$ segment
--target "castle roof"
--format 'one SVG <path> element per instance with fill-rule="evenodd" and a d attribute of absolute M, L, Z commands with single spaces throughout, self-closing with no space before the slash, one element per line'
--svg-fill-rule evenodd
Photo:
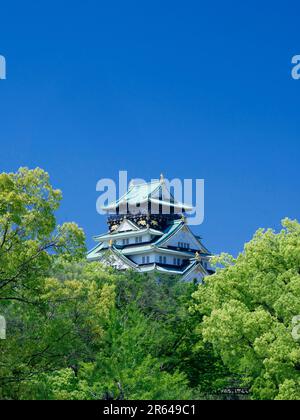
<path fill-rule="evenodd" d="M 194 210 L 192 206 L 188 204 L 176 201 L 168 189 L 165 181 L 163 178 L 160 180 L 158 180 L 147 183 L 137 183 L 139 184 L 132 183 L 130 184 L 127 192 L 117 200 L 105 206 L 101 206 L 103 210 L 108 212 L 111 211 L 115 211 L 118 207 L 127 205 L 131 206 L 135 206 L 138 204 L 143 204 L 149 202 L 155 205 L 161 205 L 167 207 L 172 207 L 179 212 L 190 211 Z"/>
<path fill-rule="evenodd" d="M 194 236 L 185 223 L 184 219 L 177 219 L 166 228 L 164 232 L 159 231 L 149 228 L 122 232 L 112 233 L 110 232 L 93 238 L 100 243 L 88 253 L 88 259 L 92 260 L 92 259 L 97 258 L 98 254 L 105 249 L 111 249 L 120 252 L 123 256 L 137 254 L 144 254 L 150 251 L 158 252 L 167 254 L 168 253 L 179 256 L 192 258 L 196 251 L 189 249 L 183 249 L 164 247 L 166 243 L 172 236 L 177 234 L 182 229 L 187 229 L 195 239 L 199 246 L 199 250 L 202 256 L 211 256 L 210 252 L 206 249 L 200 240 Z M 145 243 L 136 243 L 122 246 L 113 244 L 111 241 L 145 234 L 145 233 L 149 233 L 155 237 L 151 242 Z"/>

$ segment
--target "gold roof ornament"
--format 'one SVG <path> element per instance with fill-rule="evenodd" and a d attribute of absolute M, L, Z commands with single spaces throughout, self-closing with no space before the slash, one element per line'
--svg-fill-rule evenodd
<path fill-rule="evenodd" d="M 198 251 L 196 251 L 195 254 L 195 260 L 200 261 L 200 256 Z"/>
<path fill-rule="evenodd" d="M 160 182 L 163 182 L 164 180 L 164 176 L 161 172 L 160 177 Z"/>
<path fill-rule="evenodd" d="M 109 242 L 109 247 L 112 247 L 113 242 L 111 238 Z"/>

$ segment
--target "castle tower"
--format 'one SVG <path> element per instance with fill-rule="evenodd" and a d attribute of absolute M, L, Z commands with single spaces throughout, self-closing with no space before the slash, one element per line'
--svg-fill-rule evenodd
<path fill-rule="evenodd" d="M 200 283 L 204 277 L 212 273 L 209 263 L 211 255 L 202 243 L 199 237 L 194 235 L 187 224 L 184 214 L 193 208 L 189 205 L 176 201 L 168 189 L 162 174 L 160 180 L 148 183 L 130 184 L 127 192 L 118 200 L 102 208 L 108 213 L 108 233 L 93 237 L 98 244 L 87 254 L 88 261 L 100 261 L 105 264 L 123 270 L 130 268 L 140 272 L 153 272 L 166 273 L 178 275 L 185 281 L 191 281 L 196 280 Z"/>

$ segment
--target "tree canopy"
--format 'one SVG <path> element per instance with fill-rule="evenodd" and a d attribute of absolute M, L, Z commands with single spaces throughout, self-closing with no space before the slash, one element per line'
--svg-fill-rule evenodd
<path fill-rule="evenodd" d="M 249 388 L 251 399 L 300 399 L 300 226 L 298 222 L 285 219 L 281 232 L 259 230 L 236 259 L 226 254 L 215 259 L 218 267 L 215 274 L 206 278 L 204 285 L 183 282 L 172 276 L 143 275 L 132 271 L 120 272 L 96 262 L 87 263 L 84 231 L 73 222 L 57 225 L 56 214 L 63 194 L 52 187 L 48 174 L 40 168 L 32 170 L 21 168 L 17 173 L 0 173 L 0 315 L 5 316 L 7 323 L 6 340 L 0 340 L 0 399 L 188 399 L 227 398 L 225 389 L 233 385 Z"/>
<path fill-rule="evenodd" d="M 204 341 L 212 344 L 214 348 L 230 371 L 241 376 L 245 385 L 250 386 L 253 399 L 300 399 L 300 343 L 292 332 L 295 327 L 293 319 L 300 314 L 300 227 L 299 222 L 286 219 L 282 222 L 283 228 L 278 234 L 272 230 L 258 230 L 251 241 L 245 245 L 244 251 L 235 259 L 225 254 L 215 260 L 224 268 L 219 268 L 216 274 L 206 279 L 206 284 L 194 293 L 194 310 L 204 316 L 203 321 L 199 327 L 199 332 Z"/>

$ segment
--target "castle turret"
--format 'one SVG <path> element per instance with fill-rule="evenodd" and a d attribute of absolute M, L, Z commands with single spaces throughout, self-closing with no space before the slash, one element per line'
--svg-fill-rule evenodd
<path fill-rule="evenodd" d="M 162 174 L 160 180 L 147 183 L 130 183 L 128 190 L 123 196 L 103 208 L 107 213 L 108 232 L 94 237 L 97 244 L 88 254 L 87 258 L 91 261 L 100 261 L 104 264 L 113 266 L 118 269 L 122 270 L 130 268 L 140 272 L 150 272 L 154 271 L 165 273 L 180 275 L 183 280 L 188 281 L 194 280 L 201 281 L 206 275 L 211 274 L 209 262 L 211 255 L 201 242 L 200 238 L 193 234 L 186 222 L 185 213 L 194 209 L 190 205 L 176 201 L 168 189 Z"/>

